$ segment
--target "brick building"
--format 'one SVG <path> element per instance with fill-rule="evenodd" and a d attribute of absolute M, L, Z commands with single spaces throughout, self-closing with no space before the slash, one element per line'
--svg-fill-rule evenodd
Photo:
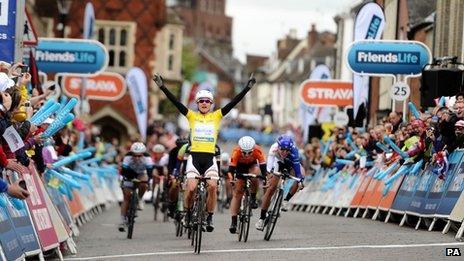
<path fill-rule="evenodd" d="M 71 38 L 82 38 L 84 9 L 87 2 L 91 2 L 94 7 L 96 20 L 95 25 L 94 38 L 105 45 L 109 53 L 109 62 L 107 71 L 117 72 L 124 76 L 131 67 L 140 67 L 145 73 L 147 77 L 149 100 L 149 113 L 148 117 L 149 123 L 157 116 L 158 97 L 154 91 L 154 84 L 151 78 L 155 71 L 167 76 L 168 81 L 178 82 L 182 81 L 181 72 L 181 62 L 183 25 L 175 15 L 168 11 L 164 0 L 100 0 L 80 1 L 74 0 L 71 5 L 69 14 L 66 20 L 65 36 Z M 116 136 L 124 139 L 138 133 L 136 118 L 129 91 L 123 98 L 114 102 L 90 101 L 90 120 L 105 129 L 103 136 Z M 52 37 L 59 34 L 56 30 L 59 15 L 55 0 L 41 0 L 30 3 L 28 8 L 32 10 L 34 23 L 38 24 L 39 36 Z M 159 49 L 166 50 L 161 53 Z"/>
<path fill-rule="evenodd" d="M 243 67 L 237 60 L 233 58 L 232 35 L 232 25 L 233 19 L 225 14 L 226 0 L 178 0 L 174 1 L 174 8 L 184 22 L 185 28 L 184 34 L 185 38 L 185 43 L 194 45 L 199 58 L 199 70 L 205 71 L 216 74 L 218 78 L 218 83 L 216 96 L 219 104 L 223 98 L 230 98 L 234 93 L 234 85 L 242 82 L 242 73 Z"/>

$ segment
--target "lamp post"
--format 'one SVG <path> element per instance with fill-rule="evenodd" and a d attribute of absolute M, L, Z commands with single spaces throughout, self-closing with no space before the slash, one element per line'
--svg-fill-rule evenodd
<path fill-rule="evenodd" d="M 56 29 L 60 31 L 60 37 L 63 38 L 65 37 L 65 30 L 66 20 L 69 13 L 72 2 L 72 0 L 56 0 L 57 4 L 59 13 L 59 22 Z"/>

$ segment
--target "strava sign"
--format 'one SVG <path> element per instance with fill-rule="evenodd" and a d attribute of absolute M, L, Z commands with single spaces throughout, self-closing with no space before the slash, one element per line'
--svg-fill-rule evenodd
<path fill-rule="evenodd" d="M 300 94 L 302 101 L 306 104 L 310 106 L 336 106 L 343 107 L 352 105 L 353 97 L 353 86 L 352 82 L 337 81 L 331 80 L 317 81 L 319 80 L 305 80 L 300 86 Z"/>
<path fill-rule="evenodd" d="M 116 73 L 104 72 L 94 76 L 86 78 L 86 95 L 88 99 L 93 100 L 114 101 L 118 100 L 123 97 L 126 92 L 126 86 L 124 78 L 120 75 Z M 78 76 L 68 75 L 64 75 L 62 82 L 62 89 L 68 96 L 73 97 L 80 98 L 80 90 L 82 86 L 82 82 L 83 78 Z"/>

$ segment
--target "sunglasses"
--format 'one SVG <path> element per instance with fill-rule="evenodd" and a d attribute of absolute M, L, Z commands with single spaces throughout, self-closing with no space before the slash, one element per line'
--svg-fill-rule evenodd
<path fill-rule="evenodd" d="M 144 156 L 142 155 L 133 155 L 133 157 L 138 158 L 140 158 Z"/>
<path fill-rule="evenodd" d="M 208 104 L 212 103 L 212 101 L 208 99 L 201 99 L 196 102 L 198 103 L 208 103 Z"/>
<path fill-rule="evenodd" d="M 290 152 L 290 149 L 279 148 L 281 151 L 286 152 Z"/>
<path fill-rule="evenodd" d="M 242 151 L 242 154 L 245 155 L 251 155 L 253 151 Z"/>

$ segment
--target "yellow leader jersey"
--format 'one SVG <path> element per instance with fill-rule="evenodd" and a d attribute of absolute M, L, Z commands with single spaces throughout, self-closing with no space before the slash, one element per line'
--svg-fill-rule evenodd
<path fill-rule="evenodd" d="M 191 132 L 191 146 L 190 151 L 192 152 L 215 153 L 215 147 L 219 130 L 220 122 L 223 116 L 221 110 L 219 109 L 209 113 L 205 114 L 198 112 L 193 111 L 189 109 L 186 116 L 188 120 Z"/>

